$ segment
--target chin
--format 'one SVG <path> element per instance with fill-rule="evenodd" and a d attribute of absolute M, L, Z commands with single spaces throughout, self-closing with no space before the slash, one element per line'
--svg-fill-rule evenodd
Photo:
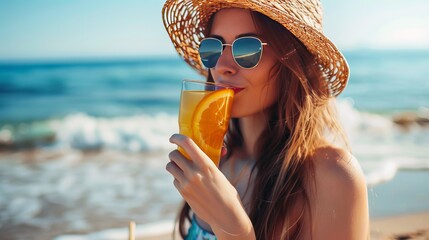
<path fill-rule="evenodd" d="M 236 110 L 233 108 L 232 107 L 231 114 L 231 118 L 241 118 L 253 115 L 252 113 L 240 111 L 241 110 Z"/>
<path fill-rule="evenodd" d="M 242 117 L 242 108 L 240 108 L 239 104 L 236 103 L 238 102 L 233 102 L 233 104 L 231 110 L 231 118 L 238 118 Z"/>
<path fill-rule="evenodd" d="M 231 118 L 240 118 L 245 117 L 245 114 L 239 110 L 237 108 L 237 110 L 233 108 L 232 107 L 231 114 Z"/>

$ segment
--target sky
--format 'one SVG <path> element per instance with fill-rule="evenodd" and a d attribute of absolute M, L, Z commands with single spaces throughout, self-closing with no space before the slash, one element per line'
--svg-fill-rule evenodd
<path fill-rule="evenodd" d="M 176 53 L 162 23 L 161 12 L 164 0 L 39 0 L 35 1 L 21 0 L 0 0 L 0 60 L 66 58 L 117 57 L 164 56 L 175 56 Z M 429 49 L 429 0 L 321 0 L 324 7 L 324 32 L 337 46 L 341 50 L 350 50 L 367 48 L 376 49 Z"/>

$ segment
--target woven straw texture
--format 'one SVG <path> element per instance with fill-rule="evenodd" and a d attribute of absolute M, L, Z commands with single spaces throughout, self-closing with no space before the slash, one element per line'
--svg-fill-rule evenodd
<path fill-rule="evenodd" d="M 162 10 L 164 24 L 173 44 L 177 51 L 189 65 L 204 75 L 207 75 L 207 70 L 202 66 L 198 51 L 198 47 L 201 40 L 205 37 L 203 33 L 207 23 L 212 15 L 221 9 L 234 7 L 239 8 L 250 9 L 261 13 L 280 23 L 297 37 L 315 57 L 325 77 L 327 86 L 332 97 L 336 96 L 342 92 L 347 83 L 349 75 L 349 70 L 347 62 L 343 56 L 329 39 L 324 36 L 322 27 L 323 18 L 322 7 L 319 0 L 219 0 L 167 0 Z"/>

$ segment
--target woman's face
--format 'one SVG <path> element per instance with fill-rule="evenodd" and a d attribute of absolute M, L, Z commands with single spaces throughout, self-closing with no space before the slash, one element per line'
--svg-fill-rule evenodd
<path fill-rule="evenodd" d="M 260 112 L 273 104 L 277 96 L 275 96 L 275 80 L 270 78 L 270 71 L 276 63 L 274 55 L 269 46 L 263 46 L 263 52 L 259 65 L 252 69 L 245 69 L 236 64 L 232 56 L 231 47 L 226 46 L 215 67 L 210 70 L 215 82 L 229 85 L 243 89 L 235 95 L 231 116 L 235 118 L 240 118 L 253 115 Z M 247 35 L 256 36 L 265 42 L 263 38 L 258 35 L 249 10 L 235 8 L 219 10 L 215 15 L 210 33 L 211 37 L 219 38 L 226 43 L 230 44 L 237 38 Z"/>

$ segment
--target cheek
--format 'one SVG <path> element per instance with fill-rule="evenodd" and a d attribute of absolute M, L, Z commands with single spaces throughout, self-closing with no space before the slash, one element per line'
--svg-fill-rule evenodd
<path fill-rule="evenodd" d="M 256 87 L 248 88 L 244 90 L 235 96 L 232 108 L 231 116 L 235 118 L 249 116 L 258 113 L 271 106 L 275 102 L 277 98 L 275 89 L 274 82 L 269 83 L 265 82 L 264 84 Z"/>
<path fill-rule="evenodd" d="M 265 82 L 264 83 L 259 89 L 258 93 L 255 93 L 254 96 L 255 100 L 257 100 L 257 102 L 255 102 L 255 105 L 259 106 L 260 109 L 264 109 L 269 107 L 276 101 L 277 97 L 277 93 L 274 80 L 270 80 Z"/>
<path fill-rule="evenodd" d="M 258 93 L 261 104 L 265 108 L 270 106 L 276 101 L 277 97 L 277 86 L 275 76 L 276 69 L 275 65 L 277 60 L 271 54 L 267 54 L 261 63 L 261 67 L 258 72 L 255 72 L 255 77 L 259 80 L 257 84 L 258 84 Z"/>
<path fill-rule="evenodd" d="M 247 88 L 241 92 L 237 94 L 234 100 L 231 116 L 235 118 L 243 117 L 252 115 L 260 112 L 269 107 L 276 101 L 277 97 L 277 93 L 276 88 L 275 79 L 269 79 L 270 75 L 270 72 L 274 65 L 274 60 L 270 59 L 265 59 L 258 67 L 249 71 L 241 71 L 242 75 L 247 81 Z"/>

